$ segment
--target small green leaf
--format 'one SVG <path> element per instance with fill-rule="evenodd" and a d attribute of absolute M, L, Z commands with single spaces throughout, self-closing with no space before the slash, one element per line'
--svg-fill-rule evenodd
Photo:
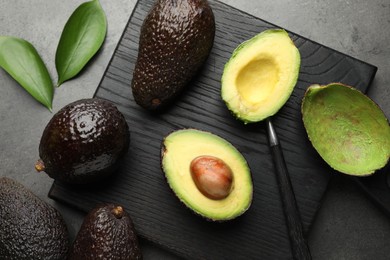
<path fill-rule="evenodd" d="M 54 90 L 52 81 L 46 67 L 38 53 L 31 43 L 19 38 L 6 36 L 0 36 L 0 66 L 8 73 L 29 93 L 38 101 L 48 108 L 51 112 L 52 106 L 53 94 Z"/>
<path fill-rule="evenodd" d="M 57 48 L 56 57 L 56 65 L 58 76 L 58 86 L 62 84 L 63 82 L 76 76 L 96 53 L 100 48 L 104 41 L 107 29 L 107 23 L 105 14 L 98 0 L 94 0 L 81 4 L 71 15 L 64 28 Z"/>

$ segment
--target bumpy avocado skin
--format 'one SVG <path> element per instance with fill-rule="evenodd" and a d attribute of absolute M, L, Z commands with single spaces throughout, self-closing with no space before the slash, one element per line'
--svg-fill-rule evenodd
<path fill-rule="evenodd" d="M 120 160 L 127 151 L 129 146 L 130 138 L 129 127 L 122 113 L 111 102 L 101 99 L 91 98 L 93 99 L 83 99 L 72 103 L 66 106 L 53 116 L 43 132 L 39 148 L 39 154 L 44 166 L 44 171 L 51 177 L 62 182 L 74 184 L 84 184 L 98 181 L 108 176 L 114 172 L 117 167 Z"/>
<path fill-rule="evenodd" d="M 195 75 L 206 60 L 211 50 L 213 44 L 215 32 L 215 25 L 214 16 L 211 8 L 206 0 L 157 0 L 144 21 L 141 30 L 139 46 L 139 52 L 132 80 L 132 90 L 135 101 L 141 106 L 149 110 L 155 110 L 159 108 L 164 107 L 173 101 Z"/>
<path fill-rule="evenodd" d="M 69 246 L 69 237 L 67 228 L 63 219 L 59 212 L 54 208 L 40 199 L 20 183 L 3 176 L 0 180 L 0 259 L 13 259 L 17 260 L 26 259 L 66 259 Z"/>
<path fill-rule="evenodd" d="M 69 258 L 70 260 L 109 259 L 142 259 L 142 254 L 132 220 L 128 213 L 123 210 L 123 215 L 119 218 L 112 212 L 117 206 L 113 204 L 106 204 L 98 206 L 89 212 L 84 221 L 78 233 L 70 251 Z"/>

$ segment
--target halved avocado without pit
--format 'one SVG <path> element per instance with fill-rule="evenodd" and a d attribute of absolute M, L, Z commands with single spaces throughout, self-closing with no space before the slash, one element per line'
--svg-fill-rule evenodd
<path fill-rule="evenodd" d="M 165 174 L 166 179 L 170 187 L 178 198 L 182 202 L 192 211 L 208 220 L 221 222 L 233 219 L 243 214 L 250 207 L 252 200 L 253 188 L 252 179 L 249 167 L 243 155 L 230 143 L 224 139 L 212 133 L 194 129 L 183 129 L 172 132 L 164 138 L 162 145 L 161 158 L 162 169 Z"/>
<path fill-rule="evenodd" d="M 381 109 L 367 96 L 355 88 L 339 83 L 332 83 L 325 86 L 313 85 L 308 88 L 302 102 L 302 113 L 304 125 L 309 138 L 312 144 L 322 158 L 334 169 L 342 173 L 355 176 L 365 176 L 373 174 L 377 170 L 383 168 L 388 162 L 390 155 L 390 129 L 388 121 Z"/>
<path fill-rule="evenodd" d="M 233 52 L 231 57 L 225 65 L 221 82 L 222 83 L 221 94 L 222 98 L 231 112 L 239 119 L 247 123 L 252 123 L 257 122 L 276 114 L 289 98 L 296 84 L 298 78 L 300 66 L 300 55 L 299 51 L 285 30 L 279 29 L 269 29 L 240 44 Z"/>

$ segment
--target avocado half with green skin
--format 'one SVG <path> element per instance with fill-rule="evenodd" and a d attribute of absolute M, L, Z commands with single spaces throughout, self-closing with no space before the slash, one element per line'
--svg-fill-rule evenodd
<path fill-rule="evenodd" d="M 256 122 L 260 121 L 277 113 L 289 98 L 296 84 L 298 78 L 300 66 L 300 54 L 287 32 L 281 29 L 269 29 L 240 44 L 233 52 L 231 57 L 225 65 L 221 81 L 222 85 L 221 94 L 222 98 L 231 112 L 239 119 L 247 123 Z"/>
<path fill-rule="evenodd" d="M 197 214 L 209 220 L 216 221 L 225 221 L 233 219 L 244 213 L 251 205 L 253 193 L 253 187 L 251 173 L 248 165 L 242 154 L 230 143 L 224 139 L 211 133 L 194 129 L 181 129 L 173 132 L 164 138 L 162 145 L 161 158 L 162 169 L 165 174 L 166 179 L 170 187 L 179 199 L 182 202 L 190 209 Z"/>
<path fill-rule="evenodd" d="M 134 71 L 131 85 L 134 98 L 137 104 L 146 109 L 151 111 L 160 110 L 168 105 L 172 104 L 176 98 L 187 86 L 190 81 L 198 72 L 206 60 L 212 48 L 215 34 L 215 24 L 214 15 L 210 6 L 207 0 L 157 0 L 146 17 L 141 28 L 139 46 L 139 51 Z"/>
<path fill-rule="evenodd" d="M 45 128 L 42 135 L 39 147 L 39 154 L 40 158 L 35 165 L 36 171 L 44 171 L 52 178 L 65 183 L 74 184 L 85 184 L 99 181 L 111 175 L 117 168 L 122 158 L 128 150 L 130 139 L 129 127 L 123 115 L 111 101 L 95 98 L 77 100 L 69 104 L 64 107 L 54 115 Z"/>
<path fill-rule="evenodd" d="M 38 197 L 22 184 L 12 179 L 5 177 L 0 177 L 0 259 L 20 260 L 21 259 L 67 259 L 67 255 L 69 246 L 69 234 L 65 223 L 60 213 L 53 207 Z"/>
<path fill-rule="evenodd" d="M 383 168 L 388 162 L 390 155 L 390 129 L 388 121 L 386 117 L 379 107 L 368 97 L 355 88 L 339 83 L 332 83 L 325 86 L 313 85 L 308 88 L 302 102 L 302 114 L 305 129 L 312 144 L 322 158 L 334 169 L 345 174 L 357 176 L 365 176 L 373 174 L 377 170 Z"/>

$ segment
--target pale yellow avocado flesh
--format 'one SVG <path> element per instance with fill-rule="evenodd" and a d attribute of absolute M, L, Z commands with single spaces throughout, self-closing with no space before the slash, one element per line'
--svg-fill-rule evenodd
<path fill-rule="evenodd" d="M 230 59 L 225 66 L 222 78 L 222 84 L 221 95 L 228 107 L 237 117 L 245 122 L 257 122 L 275 114 L 285 103 L 291 95 L 298 78 L 300 63 L 300 53 L 288 35 L 286 31 L 278 29 L 272 29 L 263 32 L 238 46 L 234 51 Z"/>
<path fill-rule="evenodd" d="M 176 195 L 185 205 L 196 213 L 208 219 L 218 221 L 226 221 L 237 217 L 245 212 L 251 205 L 253 191 L 253 187 L 251 175 L 249 167 L 245 159 L 242 155 L 234 146 L 224 139 L 211 133 L 194 129 L 184 129 L 173 132 L 164 139 L 162 151 L 162 167 L 169 185 Z M 191 175 L 190 168 L 191 161 L 195 158 L 203 155 L 207 155 L 216 157 L 222 160 L 229 166 L 233 173 L 233 181 L 231 193 L 225 199 L 219 200 L 215 200 L 208 198 L 199 191 L 194 182 Z"/>

